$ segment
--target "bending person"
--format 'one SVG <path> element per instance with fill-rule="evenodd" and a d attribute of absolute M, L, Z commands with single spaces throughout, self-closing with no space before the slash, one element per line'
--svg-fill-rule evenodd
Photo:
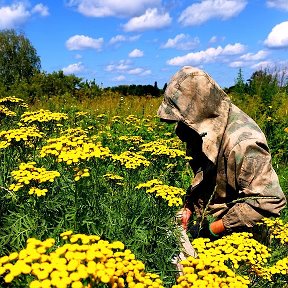
<path fill-rule="evenodd" d="M 279 184 L 278 178 L 271 164 L 271 157 L 265 136 L 257 124 L 248 116 L 231 102 L 227 95 L 207 73 L 194 67 L 185 66 L 173 76 L 165 91 L 164 98 L 158 110 L 158 115 L 162 121 L 170 123 L 177 123 L 175 131 L 177 135 L 186 145 L 187 155 L 192 157 L 190 164 L 194 174 L 192 185 L 188 188 L 184 207 L 181 211 L 182 224 L 185 230 L 188 226 L 193 237 L 207 237 L 214 239 L 223 234 L 240 231 L 249 231 L 263 217 L 279 216 L 281 210 L 286 206 L 286 198 Z M 197 218 L 196 224 L 190 223 L 191 215 Z"/>

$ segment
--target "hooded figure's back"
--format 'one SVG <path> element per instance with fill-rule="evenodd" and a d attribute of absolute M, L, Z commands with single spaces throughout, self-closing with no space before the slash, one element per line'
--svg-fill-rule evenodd
<path fill-rule="evenodd" d="M 158 116 L 163 119 L 182 122 L 202 136 L 202 151 L 208 160 L 198 163 L 199 167 L 194 176 L 192 187 L 187 196 L 187 203 L 200 217 L 204 210 L 215 217 L 222 219 L 227 231 L 234 228 L 243 227 L 251 227 L 264 216 L 278 216 L 281 210 L 286 204 L 286 200 L 271 162 L 271 157 L 265 136 L 255 121 L 234 105 L 226 94 L 212 78 L 205 71 L 189 66 L 185 66 L 172 77 L 165 91 L 164 99 L 158 110 Z M 187 143 L 187 151 L 189 148 L 189 143 Z"/>

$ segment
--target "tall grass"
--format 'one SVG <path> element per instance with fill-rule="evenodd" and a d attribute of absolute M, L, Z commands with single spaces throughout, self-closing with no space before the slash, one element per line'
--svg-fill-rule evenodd
<path fill-rule="evenodd" d="M 44 109 L 48 109 L 54 111 L 69 111 L 73 110 L 82 111 L 87 111 L 91 114 L 97 115 L 100 114 L 105 114 L 110 117 L 116 115 L 123 116 L 127 116 L 131 114 L 145 117 L 148 115 L 155 115 L 158 108 L 161 102 L 161 97 L 156 98 L 147 96 L 123 96 L 116 94 L 112 94 L 108 93 L 106 94 L 92 99 L 88 98 L 78 100 L 78 99 L 67 96 L 57 96 L 46 98 L 37 99 L 31 108 L 31 109 L 35 110 Z"/>

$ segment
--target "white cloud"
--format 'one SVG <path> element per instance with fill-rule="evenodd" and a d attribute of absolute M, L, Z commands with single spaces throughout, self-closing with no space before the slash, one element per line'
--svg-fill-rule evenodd
<path fill-rule="evenodd" d="M 208 42 L 212 44 L 218 42 L 226 40 L 225 39 L 225 37 L 224 36 L 220 37 L 219 37 L 215 35 L 211 37 Z"/>
<path fill-rule="evenodd" d="M 238 15 L 247 5 L 247 0 L 203 0 L 199 3 L 195 3 L 186 8 L 181 14 L 178 21 L 185 26 L 199 25 L 213 18 L 218 18 L 224 20 L 231 18 Z"/>
<path fill-rule="evenodd" d="M 209 41 L 209 43 L 216 43 L 218 41 L 218 37 L 214 35 L 214 36 L 211 37 Z"/>
<path fill-rule="evenodd" d="M 143 71 L 144 72 L 140 75 L 142 76 L 149 75 L 153 72 L 150 70 L 147 70 Z"/>
<path fill-rule="evenodd" d="M 129 69 L 128 74 L 129 74 L 138 75 L 136 74 L 141 74 L 143 72 L 143 68 L 135 68 L 130 70 Z"/>
<path fill-rule="evenodd" d="M 127 78 L 123 75 L 120 75 L 114 78 L 115 81 L 119 81 L 120 82 L 125 80 Z"/>
<path fill-rule="evenodd" d="M 286 0 L 267 0 L 267 2 L 266 3 L 268 7 L 272 8 L 276 8 L 281 9 L 288 10 L 288 1 Z"/>
<path fill-rule="evenodd" d="M 230 61 L 229 67 L 237 68 L 242 67 L 250 67 L 254 68 L 254 65 L 256 68 L 258 64 L 259 66 L 259 63 L 255 63 L 261 61 L 262 64 L 265 63 L 270 63 L 267 61 L 262 61 L 263 60 L 266 58 L 269 53 L 270 52 L 263 50 L 261 50 L 256 53 L 247 53 L 239 57 L 239 59 L 235 61 L 231 62 Z"/>
<path fill-rule="evenodd" d="M 131 18 L 127 23 L 123 25 L 124 30 L 129 32 L 134 31 L 142 31 L 152 29 L 160 29 L 167 26 L 171 23 L 172 20 L 169 14 L 170 13 L 159 13 L 157 8 L 150 9 L 150 8 L 146 10 L 145 14 L 142 15 L 138 17 Z"/>
<path fill-rule="evenodd" d="M 180 66 L 189 65 L 199 65 L 203 63 L 210 63 L 214 62 L 220 58 L 220 57 L 239 54 L 243 52 L 245 50 L 245 46 L 239 43 L 237 43 L 232 45 L 230 44 L 226 45 L 223 49 L 220 45 L 216 48 L 209 48 L 203 51 L 201 51 L 193 53 L 189 53 L 183 56 L 181 56 L 175 57 L 167 61 L 167 64 L 172 65 Z"/>
<path fill-rule="evenodd" d="M 287 48 L 288 46 L 288 32 L 287 34 L 288 28 L 288 21 L 285 21 L 275 26 L 269 34 L 265 41 L 264 42 L 265 45 L 270 48 Z"/>
<path fill-rule="evenodd" d="M 85 16 L 100 17 L 114 16 L 117 17 L 130 17 L 137 16 L 143 14 L 145 10 L 151 7 L 157 7 L 161 5 L 161 0 L 124 0 L 126 1 L 120 0 L 69 0 L 68 5 L 72 7 L 76 7 L 77 11 Z"/>
<path fill-rule="evenodd" d="M 287 62 L 284 61 L 283 64 L 280 60 L 278 63 L 275 63 L 275 61 L 266 60 L 264 61 L 257 61 L 255 64 L 255 61 L 235 61 L 230 63 L 229 66 L 230 67 L 235 68 L 239 68 L 248 67 L 253 70 L 259 70 L 270 69 L 274 70 L 276 66 L 277 67 L 281 67 L 282 64 L 284 66 L 282 67 L 287 67 Z M 280 73 L 286 73 L 287 70 L 284 68 L 285 69 L 281 69 L 278 71 L 280 76 Z M 253 58 L 253 59 L 250 60 L 258 60 Z M 253 53 L 249 53 L 247 54 L 251 54 Z M 256 52 L 255 56 L 257 54 Z"/>
<path fill-rule="evenodd" d="M 122 42 L 126 41 L 126 37 L 123 35 L 117 35 L 113 37 L 112 37 L 109 42 L 111 44 L 117 43 L 118 42 Z"/>
<path fill-rule="evenodd" d="M 266 68 L 272 67 L 275 65 L 270 61 L 262 61 L 258 63 L 251 66 L 252 69 L 258 70 L 262 70 Z"/>
<path fill-rule="evenodd" d="M 231 62 L 229 65 L 229 67 L 236 68 L 240 68 L 246 66 L 245 62 L 241 61 L 233 61 L 235 62 Z"/>
<path fill-rule="evenodd" d="M 144 52 L 138 49 L 135 49 L 129 53 L 129 57 L 133 58 L 137 58 L 142 57 L 144 56 Z"/>
<path fill-rule="evenodd" d="M 130 62 L 125 60 L 120 60 L 118 64 L 111 64 L 107 66 L 106 66 L 105 70 L 109 72 L 121 72 L 126 71 L 131 68 Z"/>
<path fill-rule="evenodd" d="M 252 53 L 248 53 L 241 56 L 240 59 L 244 60 L 245 61 L 258 61 L 264 59 L 269 54 L 268 51 L 262 50 L 258 51 L 258 52 L 254 54 Z"/>
<path fill-rule="evenodd" d="M 0 7 L 0 29 L 8 29 L 15 28 L 21 25 L 27 21 L 30 16 L 30 13 L 26 8 L 23 3 L 18 3 L 10 6 L 6 6 Z"/>
<path fill-rule="evenodd" d="M 221 53 L 221 54 L 226 55 L 236 55 L 241 53 L 245 50 L 245 46 L 244 45 L 239 43 L 234 43 L 236 44 L 229 44 L 224 47 L 222 52 Z"/>
<path fill-rule="evenodd" d="M 63 73 L 67 75 L 68 74 L 73 74 L 78 73 L 84 70 L 84 65 L 83 67 L 82 62 L 78 62 L 78 63 L 71 64 L 66 67 L 65 67 L 62 69 Z"/>
<path fill-rule="evenodd" d="M 47 16 L 49 15 L 49 11 L 48 7 L 40 3 L 34 6 L 30 12 L 25 4 L 27 2 L 18 2 L 9 6 L 4 6 L 0 7 L 0 29 L 14 29 L 19 27 L 28 21 L 32 14 L 38 14 L 41 16 Z"/>
<path fill-rule="evenodd" d="M 193 49 L 197 46 L 199 45 L 200 41 L 198 37 L 191 38 L 189 35 L 186 35 L 182 33 L 177 35 L 173 38 L 169 38 L 165 44 L 161 46 L 163 47 L 161 48 L 174 48 L 180 50 L 189 50 Z"/>
<path fill-rule="evenodd" d="M 38 3 L 40 4 L 35 5 L 32 10 L 31 12 L 33 13 L 40 14 L 42 16 L 48 16 L 49 14 L 49 8 L 41 3 Z"/>
<path fill-rule="evenodd" d="M 142 35 L 137 35 L 128 37 L 124 35 L 117 35 L 113 37 L 112 37 L 109 42 L 110 44 L 114 44 L 120 42 L 124 42 L 128 41 L 130 42 L 138 40 L 141 36 Z"/>
<path fill-rule="evenodd" d="M 103 38 L 94 39 L 90 37 L 82 35 L 75 35 L 71 37 L 66 41 L 66 46 L 68 50 L 75 50 L 92 49 L 101 50 L 101 48 L 104 42 Z"/>
<path fill-rule="evenodd" d="M 138 67 L 140 68 L 136 68 L 128 70 L 127 73 L 133 75 L 137 75 L 142 76 L 149 75 L 151 74 L 151 70 L 146 70 L 142 68 Z"/>
<path fill-rule="evenodd" d="M 113 80 L 120 81 L 126 80 L 126 77 L 127 75 L 131 75 L 144 76 L 149 75 L 151 74 L 151 70 L 142 68 L 143 67 L 131 67 L 131 62 L 128 60 L 122 60 L 115 64 L 114 63 L 107 66 L 106 65 L 105 71 L 113 73 L 119 74 L 119 76 L 115 78 Z M 124 74 L 126 75 L 125 77 Z"/>

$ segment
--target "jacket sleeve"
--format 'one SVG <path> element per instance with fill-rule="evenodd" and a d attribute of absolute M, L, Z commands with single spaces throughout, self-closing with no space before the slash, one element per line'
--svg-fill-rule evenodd
<path fill-rule="evenodd" d="M 286 198 L 279 184 L 278 178 L 272 166 L 270 153 L 266 144 L 262 142 L 258 142 L 254 139 L 246 139 L 237 144 L 228 155 L 227 164 L 227 181 L 233 181 L 239 194 L 239 198 L 235 202 L 235 203 L 222 218 L 225 227 L 228 231 L 232 229 L 243 227 L 252 227 L 260 220 L 264 217 L 279 216 L 281 209 L 285 207 L 286 203 Z"/>

